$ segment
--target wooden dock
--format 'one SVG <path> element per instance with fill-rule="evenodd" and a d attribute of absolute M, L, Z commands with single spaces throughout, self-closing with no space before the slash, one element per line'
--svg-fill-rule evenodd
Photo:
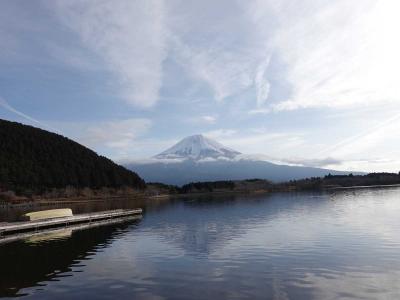
<path fill-rule="evenodd" d="M 121 210 L 115 210 L 91 213 L 85 214 L 81 214 L 69 217 L 56 218 L 43 220 L 22 222 L 0 223 L 0 242 L 8 236 L 18 234 L 24 233 L 24 235 L 29 235 L 46 230 L 53 230 L 62 227 L 66 227 L 85 224 L 89 224 L 112 220 L 123 219 L 132 216 L 139 215 L 142 213 L 142 209 L 137 209 L 125 210 L 119 209 Z"/>
<path fill-rule="evenodd" d="M 29 243 L 37 242 L 41 242 L 45 241 L 54 240 L 71 236 L 73 232 L 97 227 L 111 225 L 126 222 L 138 221 L 143 217 L 140 215 L 132 215 L 128 217 L 115 218 L 97 221 L 89 223 L 80 223 L 68 226 L 69 227 L 63 227 L 49 228 L 36 231 L 24 232 L 17 233 L 6 235 L 0 238 L 0 245 L 19 240 L 24 240 Z"/>

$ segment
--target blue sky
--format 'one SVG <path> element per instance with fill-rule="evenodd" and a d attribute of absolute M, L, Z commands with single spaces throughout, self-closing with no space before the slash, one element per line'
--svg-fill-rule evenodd
<path fill-rule="evenodd" d="M 39 1 L 5 0 L 0 2 L 0 118 L 18 121 L 61 133 L 115 160 L 145 158 L 156 154 L 187 135 L 202 133 L 243 153 L 264 155 L 278 161 L 348 170 L 375 171 L 399 171 L 400 93 L 400 44 L 398 32 L 400 22 L 396 15 L 400 8 L 398 1 L 382 0 L 349 1 L 341 0 L 296 1 L 292 0 L 271 1 L 133 1 L 129 0 L 107 1 Z"/>

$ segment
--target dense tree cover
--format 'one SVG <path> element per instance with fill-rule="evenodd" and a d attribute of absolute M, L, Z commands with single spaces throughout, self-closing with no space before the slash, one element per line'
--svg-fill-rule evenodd
<path fill-rule="evenodd" d="M 190 183 L 182 186 L 179 190 L 181 193 L 200 192 L 212 192 L 215 190 L 222 190 L 220 189 L 229 190 L 233 190 L 236 184 L 232 181 L 214 181 L 212 182 L 200 182 Z"/>
<path fill-rule="evenodd" d="M 254 179 L 230 181 L 200 182 L 189 183 L 180 187 L 168 185 L 163 185 L 163 192 L 171 194 L 185 194 L 196 193 L 219 192 L 252 192 L 256 191 L 273 192 L 319 190 L 330 188 L 350 187 L 359 186 L 389 185 L 400 184 L 400 174 L 396 173 L 372 173 L 364 175 L 333 175 L 329 174 L 323 177 L 316 177 L 277 183 L 262 179 Z M 160 184 L 154 184 L 161 188 Z"/>
<path fill-rule="evenodd" d="M 29 189 L 35 192 L 39 192 L 49 188 L 63 188 L 67 186 L 96 188 L 107 187 L 116 188 L 126 186 L 142 189 L 146 186 L 144 182 L 136 173 L 130 171 L 106 158 L 98 155 L 93 151 L 63 136 L 30 126 L 4 120 L 0 120 L 0 190 L 13 190 L 19 192 Z"/>
<path fill-rule="evenodd" d="M 146 191 L 147 195 L 155 196 L 156 195 L 176 194 L 180 193 L 180 187 L 173 185 L 171 185 L 160 183 L 155 182 L 157 183 L 148 182 L 150 183 L 146 183 Z"/>
<path fill-rule="evenodd" d="M 364 186 L 383 185 L 400 184 L 400 175 L 397 173 L 371 173 L 364 175 L 355 175 L 351 174 L 347 175 L 333 175 L 329 174 L 322 178 L 317 177 L 315 178 L 310 178 L 299 180 L 295 180 L 288 182 L 280 184 L 279 186 L 284 188 L 289 187 L 295 188 L 297 190 L 307 190 L 327 188 L 341 187 Z"/>
<path fill-rule="evenodd" d="M 363 186 L 386 185 L 400 184 L 400 174 L 396 173 L 372 173 L 364 175 L 355 175 L 351 174 L 347 175 L 333 175 L 329 174 L 322 178 L 318 177 L 299 180 L 295 180 L 287 182 L 276 184 L 274 187 L 275 190 L 312 190 L 328 188 L 345 187 Z"/>
<path fill-rule="evenodd" d="M 381 172 L 379 173 L 371 173 L 364 175 L 357 175 L 349 174 L 348 176 L 334 175 L 329 174 L 323 179 L 326 184 L 337 185 L 346 187 L 347 186 L 354 186 L 367 185 L 365 186 L 374 185 L 381 185 L 400 184 L 400 173 L 391 173 Z"/>

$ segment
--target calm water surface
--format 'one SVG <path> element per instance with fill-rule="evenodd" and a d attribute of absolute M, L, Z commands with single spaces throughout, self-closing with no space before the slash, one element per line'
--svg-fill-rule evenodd
<path fill-rule="evenodd" d="M 33 238 L 0 246 L 0 297 L 23 297 L 33 299 L 390 299 L 400 299 L 400 189 L 396 188 L 351 190 L 321 194 L 280 194 L 252 197 L 208 197 L 177 200 L 149 205 L 145 204 L 145 211 L 142 221 L 73 232 L 67 231 L 45 238 Z M 4 210 L 0 215 L 4 218 L 13 214 Z"/>

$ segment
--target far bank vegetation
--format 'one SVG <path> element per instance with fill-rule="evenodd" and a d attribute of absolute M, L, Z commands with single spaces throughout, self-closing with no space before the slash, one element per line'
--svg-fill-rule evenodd
<path fill-rule="evenodd" d="M 400 184 L 400 173 L 371 173 L 364 175 L 333 175 L 329 174 L 324 177 L 317 177 L 278 183 L 274 183 L 268 180 L 262 179 L 254 179 L 231 181 L 199 182 L 189 183 L 180 187 L 158 183 L 151 183 L 147 185 L 151 190 L 153 194 L 159 193 L 168 194 L 182 194 L 205 193 L 241 192 L 248 193 L 276 192 L 299 191 L 308 191 L 361 186 L 374 186 L 395 185 Z"/>

